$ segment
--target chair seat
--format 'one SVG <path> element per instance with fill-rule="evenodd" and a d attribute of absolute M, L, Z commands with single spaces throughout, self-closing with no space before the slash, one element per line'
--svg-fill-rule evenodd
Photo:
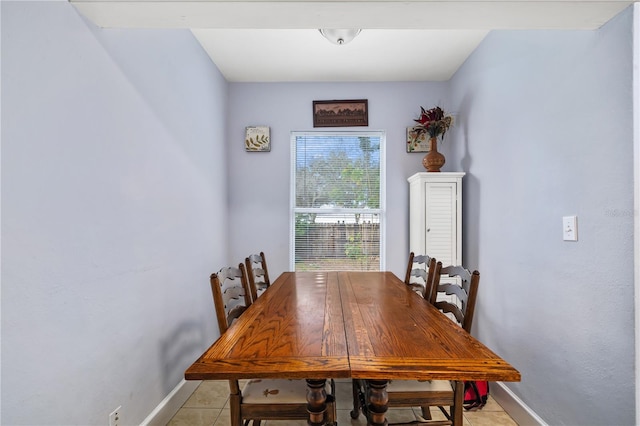
<path fill-rule="evenodd" d="M 453 388 L 449 380 L 432 380 L 428 381 L 410 380 L 390 380 L 387 386 L 387 392 L 442 392 L 446 391 L 453 392 Z"/>
<path fill-rule="evenodd" d="M 242 400 L 243 404 L 295 404 L 306 403 L 307 384 L 305 380 L 283 379 L 251 379 L 246 384 L 242 391 Z M 325 388 L 327 395 L 331 394 L 330 380 L 328 380 Z"/>

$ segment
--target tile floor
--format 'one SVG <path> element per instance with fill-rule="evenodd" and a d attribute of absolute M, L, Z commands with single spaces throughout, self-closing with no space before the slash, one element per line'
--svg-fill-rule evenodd
<path fill-rule="evenodd" d="M 230 426 L 228 399 L 229 390 L 227 381 L 204 381 L 196 390 L 166 426 Z M 494 399 L 490 396 L 487 404 L 482 410 L 464 413 L 464 426 L 518 426 Z M 350 380 L 336 380 L 336 390 L 338 421 L 339 426 L 366 426 L 366 421 L 361 414 L 357 420 L 351 420 L 350 411 L 352 407 L 351 384 Z M 387 414 L 390 422 L 406 422 L 415 420 L 420 413 L 420 408 L 390 408 Z M 306 426 L 306 421 L 271 421 L 261 423 L 266 426 Z M 437 408 L 432 408 L 432 417 L 435 419 L 442 415 Z"/>

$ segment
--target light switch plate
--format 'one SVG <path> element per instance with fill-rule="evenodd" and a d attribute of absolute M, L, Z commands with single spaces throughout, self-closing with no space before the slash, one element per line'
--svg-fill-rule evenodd
<path fill-rule="evenodd" d="M 577 216 L 563 216 L 563 241 L 577 241 Z"/>

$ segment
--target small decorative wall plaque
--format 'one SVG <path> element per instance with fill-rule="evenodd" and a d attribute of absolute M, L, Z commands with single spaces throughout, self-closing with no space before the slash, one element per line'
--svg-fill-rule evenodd
<path fill-rule="evenodd" d="M 270 128 L 267 126 L 246 126 L 245 146 L 245 150 L 249 152 L 269 152 L 271 147 L 270 142 Z"/>
<path fill-rule="evenodd" d="M 427 132 L 423 131 L 419 131 L 414 127 L 407 127 L 407 153 L 418 152 L 429 152 L 429 141 Z"/>

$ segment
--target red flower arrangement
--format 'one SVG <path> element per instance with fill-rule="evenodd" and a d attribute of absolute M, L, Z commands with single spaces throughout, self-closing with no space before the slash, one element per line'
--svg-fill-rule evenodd
<path fill-rule="evenodd" d="M 415 120 L 419 125 L 413 128 L 419 133 L 417 134 L 428 133 L 430 138 L 441 136 L 442 139 L 453 122 L 453 118 L 450 116 L 446 116 L 443 110 L 439 106 L 426 110 L 422 106 L 419 118 Z"/>

